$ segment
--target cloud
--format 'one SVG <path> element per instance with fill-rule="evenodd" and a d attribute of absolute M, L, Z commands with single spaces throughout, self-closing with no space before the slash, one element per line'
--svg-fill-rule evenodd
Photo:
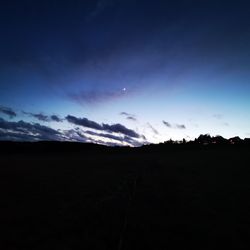
<path fill-rule="evenodd" d="M 111 135 L 112 134 L 97 133 L 93 131 L 83 131 L 79 128 L 75 128 L 77 129 L 73 130 L 77 135 L 78 136 L 86 142 L 90 142 L 104 145 L 109 146 L 120 146 L 124 145 L 123 142 L 119 136 Z M 100 138 L 104 139 L 105 138 L 112 139 L 117 141 L 119 142 L 113 142 L 102 140 Z M 93 136 L 96 137 L 101 137 L 97 139 L 96 139 L 92 137 L 88 137 L 87 135 Z M 72 131 L 71 133 L 73 133 Z"/>
<path fill-rule="evenodd" d="M 121 141 L 121 140 L 123 137 L 111 134 L 98 133 L 93 131 L 84 131 L 84 133 L 95 136 L 98 136 L 111 139 Z"/>
<path fill-rule="evenodd" d="M 170 128 L 173 126 L 170 124 L 170 123 L 163 120 L 164 121 L 162 121 L 164 125 Z"/>
<path fill-rule="evenodd" d="M 92 131 L 84 132 L 78 128 L 74 129 L 61 131 L 53 129 L 49 127 L 41 125 L 38 123 L 31 123 L 23 121 L 13 122 L 7 121 L 1 118 L 0 119 L 0 140 L 30 141 L 45 140 L 64 140 L 84 142 L 100 143 L 101 142 L 91 137 L 92 136 L 97 136 L 103 139 L 104 138 L 116 141 L 116 146 L 118 142 L 121 147 L 125 143 L 131 146 L 139 146 L 143 143 L 138 141 L 134 139 L 140 139 L 147 140 L 144 136 L 138 134 L 133 130 L 127 128 L 121 124 L 100 124 L 90 120 L 86 118 L 77 118 L 73 116 L 69 115 L 66 118 L 67 121 L 73 124 L 101 131 L 105 131 L 107 133 L 97 133 Z M 41 121 L 49 122 L 50 121 L 54 121 L 58 122 L 63 120 L 56 115 L 52 115 L 50 116 L 40 113 L 37 114 L 33 113 L 22 112 Z M 111 146 L 108 141 L 102 140 L 102 144 Z M 121 136 L 113 134 L 112 133 L 122 134 Z"/>
<path fill-rule="evenodd" d="M 135 115 L 125 112 L 121 112 L 120 115 L 129 116 L 133 116 Z"/>
<path fill-rule="evenodd" d="M 93 131 L 88 130 L 84 132 L 81 128 L 77 127 L 78 128 L 63 131 L 63 133 L 68 139 L 68 140 L 80 142 L 87 142 L 100 144 L 108 146 L 123 146 L 128 145 L 133 147 L 137 147 L 147 143 L 144 139 L 144 141 L 139 141 L 128 136 L 124 135 L 117 135 L 106 133 L 100 133 Z"/>
<path fill-rule="evenodd" d="M 99 124 L 93 121 L 89 120 L 86 118 L 77 118 L 71 115 L 68 115 L 66 118 L 67 121 L 76 125 L 77 125 L 90 128 L 98 130 L 103 130 L 103 129 L 102 125 Z"/>
<path fill-rule="evenodd" d="M 149 123 L 147 123 L 147 125 L 153 132 L 153 133 L 158 135 L 160 133 Z"/>
<path fill-rule="evenodd" d="M 38 113 L 24 112 L 23 110 L 23 113 L 37 119 L 37 120 L 45 122 L 50 122 L 52 121 L 57 122 L 61 122 L 64 120 L 59 117 L 60 116 L 55 115 L 51 115 L 51 116 L 43 114 L 44 113 Z"/>
<path fill-rule="evenodd" d="M 37 123 L 34 124 L 22 121 L 14 122 L 10 122 L 0 118 L 0 141 L 6 140 L 17 141 L 38 141 L 42 140 L 53 141 L 66 141 L 89 142 L 95 142 L 90 138 L 86 137 L 85 135 L 80 133 L 80 131 L 72 129 L 63 131 L 55 130 L 46 126 L 41 125 Z"/>
<path fill-rule="evenodd" d="M 183 124 L 172 124 L 163 120 L 164 121 L 162 121 L 165 126 L 169 128 L 184 129 L 186 129 L 186 126 Z"/>
<path fill-rule="evenodd" d="M 125 116 L 127 120 L 136 121 L 137 121 L 136 116 L 133 114 L 131 114 L 126 112 L 122 112 L 119 114 Z"/>
<path fill-rule="evenodd" d="M 136 118 L 132 116 L 129 116 L 125 118 L 128 120 L 134 121 L 138 121 L 137 120 Z"/>
<path fill-rule="evenodd" d="M 133 130 L 131 129 L 126 128 L 124 125 L 117 123 L 119 124 L 108 125 L 110 124 L 100 124 L 90 120 L 86 118 L 78 118 L 71 115 L 68 115 L 66 118 L 67 121 L 76 125 L 77 125 L 90 128 L 97 130 L 105 131 L 110 132 L 119 133 L 135 138 L 140 138 L 140 135 Z"/>
<path fill-rule="evenodd" d="M 25 134 L 11 132 L 5 131 L 0 129 L 0 141 L 35 141 L 36 139 L 32 136 Z"/>
<path fill-rule="evenodd" d="M 37 123 L 30 123 L 22 121 L 14 122 L 7 121 L 1 118 L 0 119 L 0 128 L 1 132 L 0 139 L 3 140 L 9 139 L 9 140 L 13 139 L 14 140 L 26 140 L 30 141 L 41 140 L 61 140 L 63 139 L 63 135 L 58 131 L 46 126 L 41 125 Z"/>
<path fill-rule="evenodd" d="M 17 116 L 16 112 L 14 111 L 10 108 L 2 106 L 0 106 L 0 113 L 2 113 L 8 116 L 10 117 L 8 118 L 13 118 Z"/>
<path fill-rule="evenodd" d="M 67 139 L 71 141 L 82 142 L 92 142 L 92 140 L 91 139 L 87 137 L 83 134 L 77 129 L 72 129 L 68 130 L 64 130 L 63 133 Z"/>
<path fill-rule="evenodd" d="M 17 141 L 38 141 L 42 140 L 51 141 L 70 141 L 83 142 L 96 143 L 105 145 L 110 146 L 122 146 L 126 145 L 133 146 L 140 146 L 145 142 L 146 138 L 143 136 L 139 137 L 145 141 L 139 141 L 132 137 L 128 135 L 117 135 L 106 133 L 99 133 L 92 131 L 83 131 L 79 128 L 72 129 L 68 130 L 56 130 L 46 126 L 41 125 L 37 123 L 29 123 L 24 121 L 12 122 L 0 118 L 0 141 L 6 140 Z M 104 127 L 111 126 L 107 129 L 111 129 L 117 131 L 124 129 L 123 127 L 113 127 L 111 125 L 103 124 L 103 129 L 105 131 Z M 113 139 L 116 142 L 112 142 Z M 93 137 L 98 137 L 97 139 Z"/>
<path fill-rule="evenodd" d="M 112 139 L 110 140 L 115 140 L 121 143 L 121 145 L 124 145 L 124 142 L 130 145 L 131 146 L 141 146 L 142 144 L 142 142 L 140 142 L 128 136 L 119 136 L 112 134 L 102 133 L 98 133 L 91 131 L 84 131 L 85 134 L 87 134 L 100 137 L 105 138 Z"/>
<path fill-rule="evenodd" d="M 125 96 L 126 96 L 126 92 L 122 91 L 123 90 L 117 91 L 103 91 L 98 90 L 94 91 L 81 91 L 77 93 L 70 93 L 67 95 L 69 99 L 81 105 L 90 104 L 96 104 L 112 100 L 121 98 Z"/>
<path fill-rule="evenodd" d="M 51 121 L 60 122 L 64 121 L 63 120 L 63 118 L 62 120 L 59 116 L 55 115 L 51 115 L 50 117 Z"/>
<path fill-rule="evenodd" d="M 176 128 L 181 129 L 186 129 L 186 126 L 182 124 L 176 124 L 176 126 L 175 124 Z"/>
<path fill-rule="evenodd" d="M 42 121 L 48 122 L 49 121 L 49 117 L 48 116 L 41 113 L 37 114 L 34 114 L 30 113 L 30 115 L 39 120 Z"/>
<path fill-rule="evenodd" d="M 133 130 L 127 128 L 123 125 L 118 123 L 118 124 L 109 125 L 107 124 L 103 124 L 104 131 L 105 130 L 112 132 L 121 133 L 128 136 L 136 138 L 138 138 L 141 136 L 138 134 Z"/>

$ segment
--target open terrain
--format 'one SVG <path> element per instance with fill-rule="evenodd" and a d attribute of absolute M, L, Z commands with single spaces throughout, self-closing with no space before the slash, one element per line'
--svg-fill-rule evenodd
<path fill-rule="evenodd" d="M 94 249 L 120 250 L 137 249 L 151 249 L 155 250 L 174 249 L 250 249 L 250 148 L 233 146 L 201 146 L 197 147 L 177 146 L 166 146 L 139 148 L 113 148 L 91 145 L 64 143 L 1 143 L 0 164 L 0 223 L 2 230 L 0 244 L 0 249 Z"/>

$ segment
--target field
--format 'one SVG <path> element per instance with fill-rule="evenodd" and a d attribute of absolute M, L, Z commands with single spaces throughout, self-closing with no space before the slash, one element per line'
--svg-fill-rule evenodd
<path fill-rule="evenodd" d="M 15 145 L 2 143 L 0 157 L 0 223 L 2 230 L 0 241 L 0 249 L 85 249 L 89 250 L 102 249 L 112 250 L 145 249 L 159 250 L 174 249 L 250 249 L 250 180 L 249 147 L 198 147 L 192 148 L 184 147 L 138 148 L 111 148 L 66 144 L 62 147 L 48 143 L 40 145 Z"/>

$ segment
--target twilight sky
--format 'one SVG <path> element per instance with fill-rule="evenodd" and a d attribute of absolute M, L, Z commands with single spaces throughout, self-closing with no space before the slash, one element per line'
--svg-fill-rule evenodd
<path fill-rule="evenodd" d="M 249 0 L 226 1 L 200 0 L 143 0 L 36 0 L 9 0 L 1 3 L 0 16 L 0 140 L 65 140 L 93 142 L 111 145 L 140 145 L 147 142 L 160 142 L 170 139 L 192 139 L 200 134 L 222 135 L 227 138 L 235 136 L 250 137 L 250 6 Z"/>

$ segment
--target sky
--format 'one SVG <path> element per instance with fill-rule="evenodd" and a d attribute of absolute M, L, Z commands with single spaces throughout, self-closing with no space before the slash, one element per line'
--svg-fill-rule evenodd
<path fill-rule="evenodd" d="M 235 136 L 250 137 L 250 4 L 248 0 L 227 1 L 201 0 L 84 0 L 36 0 L 8 0 L 0 4 L 0 140 L 34 141 L 39 140 L 64 140 L 99 143 L 109 145 L 124 145 L 137 146 L 148 143 L 156 143 L 168 140 L 193 139 L 201 134 L 219 135 L 229 138 Z"/>

